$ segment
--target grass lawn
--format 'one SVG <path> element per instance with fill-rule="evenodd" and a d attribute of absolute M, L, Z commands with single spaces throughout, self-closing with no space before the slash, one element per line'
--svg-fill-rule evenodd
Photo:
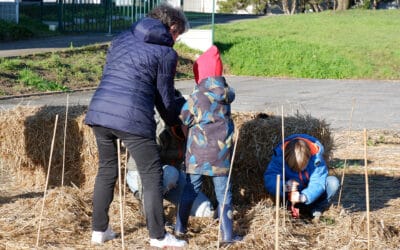
<path fill-rule="evenodd" d="M 361 10 L 350 10 L 342 12 L 327 11 L 313 14 L 302 14 L 290 16 L 275 16 L 237 23 L 222 25 L 216 25 L 215 36 L 215 43 L 223 49 L 223 61 L 229 66 L 231 74 L 274 77 L 324 78 L 341 79 L 400 79 L 400 10 L 381 10 L 377 11 Z"/>

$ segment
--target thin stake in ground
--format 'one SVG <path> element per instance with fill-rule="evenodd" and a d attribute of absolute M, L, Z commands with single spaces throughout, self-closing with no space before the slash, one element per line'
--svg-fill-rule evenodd
<path fill-rule="evenodd" d="M 338 198 L 338 202 L 337 207 L 339 207 L 340 206 L 342 193 L 344 182 L 345 171 L 347 166 L 347 156 L 344 161 L 344 164 L 342 172 L 340 187 Z M 352 120 L 354 109 L 355 103 L 355 99 L 353 98 L 352 108 L 350 116 L 348 136 L 347 139 L 347 143 L 346 147 L 348 148 L 350 143 L 350 139 L 352 128 Z"/>
<path fill-rule="evenodd" d="M 282 177 L 283 195 L 284 197 L 286 193 L 285 180 L 285 147 L 284 145 L 285 141 L 284 122 L 284 110 L 282 105 L 281 107 L 281 118 L 282 126 L 281 124 L 282 136 Z M 283 207 L 285 211 L 286 208 L 286 203 L 285 199 L 282 199 Z M 283 225 L 285 228 L 285 213 L 283 213 Z"/>
<path fill-rule="evenodd" d="M 370 248 L 370 215 L 369 196 L 369 183 L 368 179 L 367 158 L 367 132 L 365 128 L 364 129 L 364 156 L 365 182 L 366 200 L 367 221 L 367 233 L 368 239 L 367 243 L 368 247 L 367 249 L 369 250 Z"/>
<path fill-rule="evenodd" d="M 120 139 L 117 139 L 117 143 L 118 161 L 118 176 L 119 194 L 120 212 L 120 217 L 121 235 L 122 245 L 122 249 L 125 249 L 124 238 L 124 228 L 123 224 L 124 218 L 123 204 L 122 195 L 122 187 L 121 168 L 121 158 Z"/>
<path fill-rule="evenodd" d="M 276 200 L 275 223 L 275 250 L 278 250 L 279 248 L 279 211 L 280 193 L 280 175 L 277 175 L 276 178 Z"/>
<path fill-rule="evenodd" d="M 63 150 L 63 158 L 62 171 L 61 186 L 62 188 L 64 184 L 64 180 L 65 164 L 66 146 L 66 141 L 67 127 L 68 117 L 69 99 L 69 94 L 67 94 L 66 111 L 65 116 L 64 133 Z"/>
<path fill-rule="evenodd" d="M 45 187 L 44 191 L 43 196 L 41 211 L 39 219 L 37 236 L 36 245 L 36 249 L 37 247 L 38 249 L 40 236 L 41 224 L 44 208 L 45 202 L 45 198 L 47 193 L 47 189 L 48 185 L 50 172 L 52 159 L 52 155 L 53 151 L 55 138 L 57 125 L 58 121 L 58 115 L 57 113 L 55 120 L 53 135 L 53 136 L 51 144 L 50 154 L 48 164 L 48 169 L 46 178 Z"/>
<path fill-rule="evenodd" d="M 235 140 L 233 151 L 231 159 L 230 167 L 229 171 L 228 178 L 226 185 L 222 207 L 220 213 L 221 215 L 224 210 L 226 199 L 227 194 L 230 182 L 231 175 L 236 152 L 237 143 L 239 139 L 239 131 L 235 128 L 236 135 Z M 217 249 L 219 249 L 220 245 L 220 237 L 221 221 L 222 221 L 220 217 L 219 221 L 218 230 L 218 234 Z"/>
<path fill-rule="evenodd" d="M 123 217 L 125 216 L 126 200 L 126 191 L 127 183 L 126 185 L 127 179 L 126 181 L 127 175 L 127 167 L 129 155 L 129 152 L 127 148 L 126 149 L 125 155 L 126 159 L 125 157 L 124 168 L 124 181 L 123 188 L 124 186 L 123 195 Z"/>

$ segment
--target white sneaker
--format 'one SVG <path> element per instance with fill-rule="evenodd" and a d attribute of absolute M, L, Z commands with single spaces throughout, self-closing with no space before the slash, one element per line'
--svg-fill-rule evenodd
<path fill-rule="evenodd" d="M 92 233 L 92 237 L 91 242 L 94 244 L 102 244 L 107 241 L 114 239 L 118 236 L 117 235 L 115 232 L 113 232 L 110 226 L 109 225 L 107 229 L 105 232 L 97 231 L 93 231 Z"/>
<path fill-rule="evenodd" d="M 168 247 L 184 247 L 187 245 L 186 241 L 177 239 L 172 235 L 168 233 L 167 232 L 162 240 L 154 239 L 150 239 L 150 246 L 161 248 Z"/>

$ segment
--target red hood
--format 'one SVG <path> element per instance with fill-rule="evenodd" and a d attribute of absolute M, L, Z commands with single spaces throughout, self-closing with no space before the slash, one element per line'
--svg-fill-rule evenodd
<path fill-rule="evenodd" d="M 202 80 L 206 78 L 211 77 L 222 76 L 223 67 L 222 63 L 218 49 L 215 45 L 213 45 L 198 58 L 195 62 L 193 66 L 193 71 L 195 78 L 195 82 L 198 83 Z"/>

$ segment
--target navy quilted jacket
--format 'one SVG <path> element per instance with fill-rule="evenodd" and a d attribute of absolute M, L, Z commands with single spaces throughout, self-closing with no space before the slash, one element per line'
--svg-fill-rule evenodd
<path fill-rule="evenodd" d="M 168 30 L 158 19 L 144 18 L 133 25 L 130 29 L 120 34 L 113 40 L 109 49 L 101 81 L 92 98 L 84 122 L 89 125 L 97 125 L 122 131 L 149 138 L 155 138 L 156 125 L 154 117 L 154 107 L 156 107 L 164 121 L 169 125 L 178 124 L 180 110 L 175 101 L 174 95 L 175 91 L 174 84 L 174 79 L 178 57 L 176 51 L 172 48 L 174 41 Z"/>

